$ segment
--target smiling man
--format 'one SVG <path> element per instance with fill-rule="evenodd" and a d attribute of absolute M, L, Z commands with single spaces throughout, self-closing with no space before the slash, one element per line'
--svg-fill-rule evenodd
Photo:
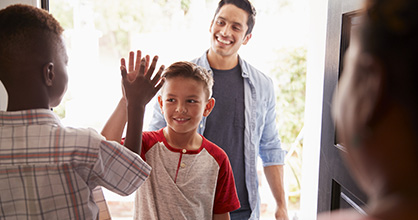
<path fill-rule="evenodd" d="M 213 96 L 216 100 L 216 105 L 211 114 L 200 122 L 198 132 L 202 134 L 208 139 L 224 149 L 229 157 L 234 174 L 238 194 L 241 205 L 240 209 L 231 213 L 231 219 L 260 219 L 260 199 L 258 190 L 257 163 L 258 155 L 262 160 L 265 174 L 277 204 L 276 219 L 288 220 L 283 184 L 283 165 L 286 152 L 282 149 L 276 126 L 275 97 L 273 84 L 270 78 L 249 64 L 238 55 L 238 51 L 241 46 L 247 44 L 251 38 L 254 24 L 256 11 L 248 0 L 220 0 L 214 18 L 210 24 L 211 46 L 201 57 L 192 61 L 208 70 L 214 77 Z M 155 105 L 154 114 L 149 128 L 154 131 L 165 127 L 166 123 L 158 105 Z"/>

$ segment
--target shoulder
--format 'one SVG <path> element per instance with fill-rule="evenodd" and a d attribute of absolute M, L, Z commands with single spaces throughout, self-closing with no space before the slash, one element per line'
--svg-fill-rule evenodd
<path fill-rule="evenodd" d="M 203 55 L 190 61 L 191 62 L 208 70 L 208 71 L 212 71 L 211 70 L 207 57 L 207 51 L 206 51 L 202 54 Z"/>
<path fill-rule="evenodd" d="M 204 137 L 202 142 L 203 148 L 205 148 L 208 153 L 216 160 L 219 165 L 220 166 L 222 166 L 225 162 L 229 163 L 229 160 L 227 155 L 225 151 L 221 148 L 215 144 Z"/>
<path fill-rule="evenodd" d="M 143 156 L 142 154 L 145 153 L 153 147 L 156 143 L 165 141 L 165 138 L 163 132 L 163 127 L 162 129 L 155 131 L 146 131 L 142 133 L 142 148 L 141 156 Z"/>
<path fill-rule="evenodd" d="M 240 65 L 244 76 L 249 79 L 252 85 L 256 90 L 260 89 L 264 91 L 268 90 L 269 91 L 274 92 L 273 80 L 267 75 L 258 69 L 253 66 L 249 63 L 240 57 L 239 60 Z M 266 93 L 261 93 L 264 94 Z"/>
<path fill-rule="evenodd" d="M 160 129 L 156 131 L 145 131 L 142 133 L 142 137 L 143 141 L 145 140 L 149 142 L 152 142 L 163 141 L 164 137 L 163 133 L 163 129 Z"/>
<path fill-rule="evenodd" d="M 263 72 L 258 69 L 245 60 L 243 58 L 239 57 L 239 62 L 243 72 L 245 73 L 243 74 L 249 74 L 247 75 L 251 78 L 254 78 L 259 80 L 271 82 L 272 80 L 270 77 Z"/>

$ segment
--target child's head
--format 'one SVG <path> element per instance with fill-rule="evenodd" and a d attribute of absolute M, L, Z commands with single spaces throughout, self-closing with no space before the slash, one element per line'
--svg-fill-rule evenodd
<path fill-rule="evenodd" d="M 161 91 L 161 94 L 158 98 L 159 104 L 169 127 L 179 131 L 185 131 L 196 130 L 200 121 L 203 116 L 208 116 L 213 108 L 215 100 L 211 97 L 212 93 L 213 79 L 212 75 L 208 73 L 205 69 L 190 62 L 183 61 L 174 63 L 167 68 L 166 69 L 163 75 L 165 82 Z"/>
<path fill-rule="evenodd" d="M 62 36 L 63 29 L 57 20 L 46 11 L 32 6 L 18 4 L 10 6 L 4 9 L 0 10 L 0 79 L 3 83 L 9 96 L 8 110 L 19 110 L 35 108 L 49 108 L 58 105 L 67 88 L 67 77 L 66 66 L 68 58 Z"/>
<path fill-rule="evenodd" d="M 179 77 L 190 78 L 202 83 L 208 99 L 212 96 L 212 89 L 214 81 L 212 75 L 208 73 L 205 69 L 193 63 L 185 61 L 182 61 L 174 63 L 164 70 L 163 77 L 167 80 L 168 80 L 175 77 Z"/>

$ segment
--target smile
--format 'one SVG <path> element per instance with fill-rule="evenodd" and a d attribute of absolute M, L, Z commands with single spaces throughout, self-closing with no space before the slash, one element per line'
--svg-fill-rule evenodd
<path fill-rule="evenodd" d="M 223 44 L 228 45 L 233 43 L 233 42 L 228 40 L 224 40 L 217 36 L 216 38 L 217 40 L 218 41 Z"/>
<path fill-rule="evenodd" d="M 189 118 L 174 118 L 174 120 L 180 122 L 184 122 L 190 120 Z"/>

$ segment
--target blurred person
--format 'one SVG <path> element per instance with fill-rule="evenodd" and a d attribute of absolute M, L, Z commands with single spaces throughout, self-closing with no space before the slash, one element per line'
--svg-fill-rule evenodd
<path fill-rule="evenodd" d="M 352 210 L 344 210 L 321 214 L 317 219 L 383 220 L 407 220 L 418 219 L 418 190 L 417 186 L 418 178 L 418 145 L 416 141 L 418 134 L 418 80 L 416 51 L 418 51 L 418 1 L 412 0 L 367 0 L 362 13 L 362 21 L 359 27 L 355 29 L 344 62 L 344 70 L 335 95 L 333 106 L 333 114 L 336 124 L 337 135 L 347 150 L 347 154 L 342 155 L 356 181 L 368 196 L 368 204 L 364 209 L 368 215 L 362 215 Z"/>

